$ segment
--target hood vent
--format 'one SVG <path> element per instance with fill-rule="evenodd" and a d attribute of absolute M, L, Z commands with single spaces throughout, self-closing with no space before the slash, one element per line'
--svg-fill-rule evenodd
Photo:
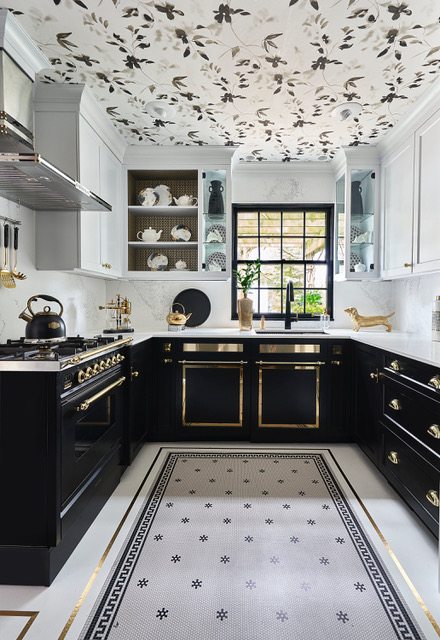
<path fill-rule="evenodd" d="M 23 153 L 0 153 L 0 196 L 18 203 L 34 210 L 64 210 L 111 211 L 113 207 L 98 196 L 42 158 L 39 154 Z"/>

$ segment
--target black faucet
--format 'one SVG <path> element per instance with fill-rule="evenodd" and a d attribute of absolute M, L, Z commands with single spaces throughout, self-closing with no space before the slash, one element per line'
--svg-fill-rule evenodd
<path fill-rule="evenodd" d="M 291 329 L 291 310 L 290 303 L 294 301 L 294 293 L 293 280 L 289 279 L 286 286 L 286 296 L 285 319 L 285 329 Z"/>

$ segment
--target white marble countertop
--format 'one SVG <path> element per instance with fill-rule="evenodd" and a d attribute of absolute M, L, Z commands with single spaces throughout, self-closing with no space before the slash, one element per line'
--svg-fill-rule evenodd
<path fill-rule="evenodd" d="M 190 339 L 195 338 L 232 338 L 248 339 L 257 338 L 296 339 L 315 337 L 320 339 L 333 338 L 348 338 L 372 346 L 431 365 L 440 365 L 440 342 L 433 341 L 428 337 L 413 333 L 405 333 L 397 331 L 387 332 L 383 330 L 372 330 L 368 329 L 355 332 L 351 329 L 328 329 L 325 334 L 304 333 L 296 335 L 292 334 L 258 334 L 254 331 L 241 331 L 236 328 L 187 328 L 180 332 L 159 331 L 145 332 L 133 332 L 134 343 L 153 337 Z"/>

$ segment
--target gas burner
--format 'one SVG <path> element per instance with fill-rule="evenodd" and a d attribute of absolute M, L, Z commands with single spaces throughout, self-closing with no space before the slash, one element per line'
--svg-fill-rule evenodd
<path fill-rule="evenodd" d="M 64 341 L 56 343 L 30 343 L 23 338 L 15 339 L 8 339 L 6 344 L 0 344 L 0 360 L 38 360 L 42 361 L 53 360 L 63 360 L 99 347 L 109 345 L 119 339 L 123 339 L 123 335 L 103 336 L 96 335 L 90 338 L 85 338 L 82 336 L 69 336 Z"/>

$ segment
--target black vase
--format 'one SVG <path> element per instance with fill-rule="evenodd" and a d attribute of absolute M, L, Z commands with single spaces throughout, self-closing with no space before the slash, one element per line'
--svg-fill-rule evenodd
<path fill-rule="evenodd" d="M 208 214 L 215 216 L 220 216 L 224 215 L 224 203 L 222 193 L 224 189 L 221 180 L 212 180 L 209 188 L 210 196 L 208 206 Z"/>
<path fill-rule="evenodd" d="M 361 193 L 362 193 L 361 181 L 353 181 L 351 184 L 351 215 L 363 215 L 363 205 Z"/>

